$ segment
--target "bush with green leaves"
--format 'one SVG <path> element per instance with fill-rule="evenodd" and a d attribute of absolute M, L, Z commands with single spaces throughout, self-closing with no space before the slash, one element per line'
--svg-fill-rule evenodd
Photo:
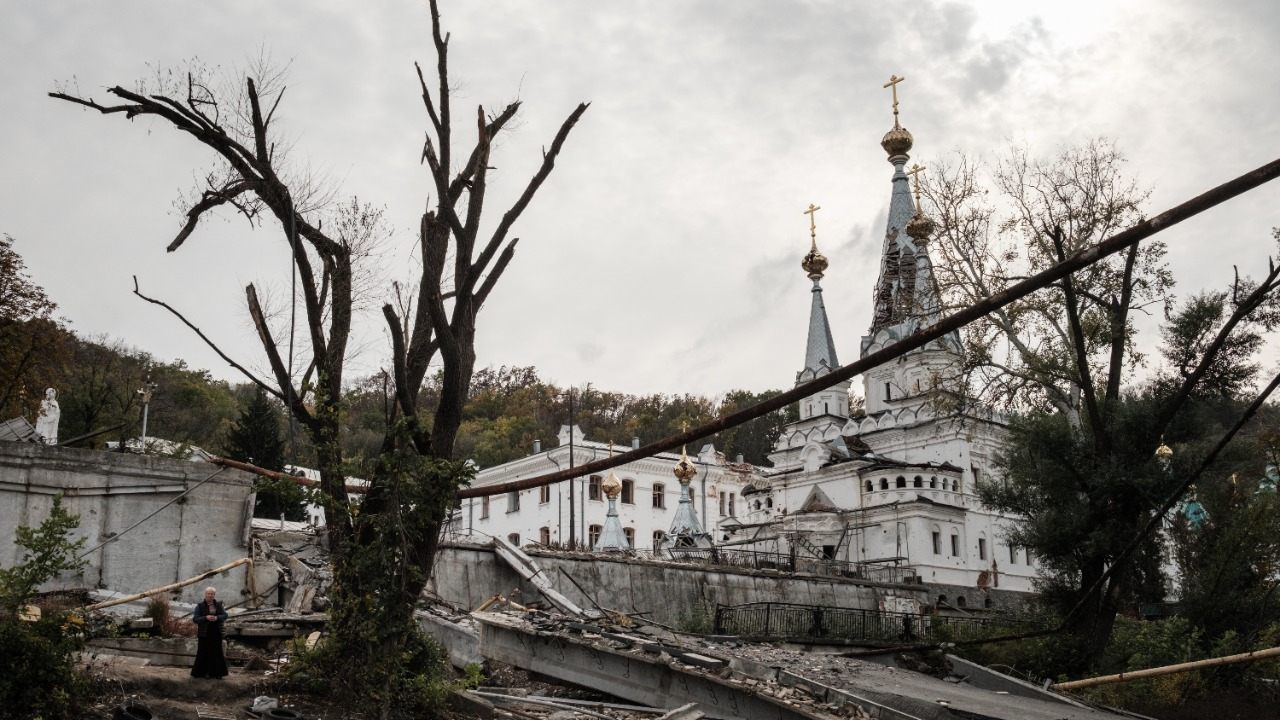
<path fill-rule="evenodd" d="M 16 529 L 15 544 L 24 550 L 21 561 L 15 567 L 0 569 L 0 656 L 4 659 L 5 669 L 0 676 L 0 713 L 16 712 L 23 717 L 41 717 L 47 720 L 77 717 L 88 692 L 88 683 L 75 671 L 73 658 L 83 645 L 83 620 L 80 616 L 63 612 L 47 613 L 37 620 L 23 619 L 24 609 L 36 600 L 40 586 L 64 573 L 81 570 L 85 563 L 75 558 L 85 543 L 83 538 L 72 541 L 69 534 L 79 525 L 79 517 L 66 512 L 62 505 L 62 495 L 56 495 L 48 517 L 36 528 L 21 526 Z"/>

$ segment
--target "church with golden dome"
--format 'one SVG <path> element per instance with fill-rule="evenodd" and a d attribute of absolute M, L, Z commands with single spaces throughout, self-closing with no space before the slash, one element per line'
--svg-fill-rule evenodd
<path fill-rule="evenodd" d="M 988 589 L 1030 590 L 1036 567 L 1024 549 L 1007 544 L 1004 530 L 1017 520 L 982 506 L 975 493 L 976 484 L 987 480 L 1005 436 L 1005 425 L 993 414 L 955 412 L 945 400 L 960 371 L 961 348 L 959 335 L 953 333 L 862 375 L 864 408 L 852 412 L 848 381 L 800 400 L 799 419 L 785 428 L 769 457 L 772 467 L 762 468 L 742 496 L 744 511 L 723 525 L 719 546 L 786 557 L 796 565 L 832 566 L 872 580 L 922 582 L 956 587 L 952 600 L 975 606 Z M 925 168 L 918 164 L 906 167 L 916 140 L 899 121 L 898 78 L 895 74 L 885 86 L 893 91 L 893 126 L 880 141 L 892 169 L 887 219 L 868 329 L 859 342 L 861 357 L 880 350 L 939 320 L 941 302 L 929 252 L 929 240 L 936 226 L 920 207 L 918 184 L 913 194 L 911 183 Z M 832 273 L 853 273 L 854 268 L 837 268 L 819 251 L 813 214 L 819 207 L 809 205 L 811 247 L 800 263 L 811 284 L 812 299 L 803 369 L 797 374 L 797 385 L 838 369 L 836 344 L 823 299 L 821 280 Z"/>

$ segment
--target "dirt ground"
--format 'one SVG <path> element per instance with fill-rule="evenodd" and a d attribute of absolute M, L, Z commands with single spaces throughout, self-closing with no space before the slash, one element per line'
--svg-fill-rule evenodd
<path fill-rule="evenodd" d="M 246 711 L 256 697 L 266 695 L 283 699 L 285 706 L 290 707 L 311 720 L 338 720 L 339 714 L 326 714 L 325 709 L 314 707 L 303 698 L 283 698 L 270 688 L 269 678 L 260 671 L 248 672 L 239 668 L 232 668 L 229 676 L 219 680 L 191 677 L 189 668 L 143 665 L 135 661 L 122 660 L 105 664 L 98 662 L 88 669 L 101 693 L 95 712 L 97 717 L 110 718 L 114 707 L 127 700 L 146 705 L 158 720 L 179 720 L 221 716 L 238 720 L 255 717 Z"/>

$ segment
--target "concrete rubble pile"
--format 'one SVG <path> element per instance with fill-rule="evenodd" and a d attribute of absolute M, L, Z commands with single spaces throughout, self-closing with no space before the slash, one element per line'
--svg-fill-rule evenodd
<path fill-rule="evenodd" d="M 949 656 L 936 668 L 907 656 L 879 655 L 879 662 L 718 636 L 685 635 L 619 614 L 591 622 L 501 601 L 471 615 L 478 627 L 479 655 L 543 676 L 587 688 L 645 706 L 668 708 L 690 705 L 710 718 L 842 718 L 947 719 L 1008 718 L 1047 720 L 1110 718 L 1119 716 Z"/>

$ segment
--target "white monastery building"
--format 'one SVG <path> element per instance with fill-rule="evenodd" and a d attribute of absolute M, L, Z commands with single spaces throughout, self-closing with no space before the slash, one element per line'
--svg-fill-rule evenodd
<path fill-rule="evenodd" d="M 714 542 L 716 553 L 768 559 L 775 566 L 890 581 L 919 582 L 1031 591 L 1035 565 L 1024 549 L 1006 543 L 1006 530 L 1016 519 L 983 507 L 975 494 L 976 484 L 989 478 L 994 459 L 1006 437 L 1005 425 L 994 414 L 941 412 L 936 408 L 947 384 L 959 376 L 960 338 L 954 333 L 864 374 L 865 413 L 852 414 L 848 380 L 800 400 L 799 420 L 785 427 L 769 457 L 771 468 L 727 463 L 710 445 L 692 459 L 696 470 L 689 482 L 693 509 L 704 528 L 698 548 Z M 935 224 L 920 212 L 908 179 L 921 168 L 905 169 L 914 138 L 899 125 L 895 87 L 894 126 L 881 141 L 893 169 L 888 217 L 874 297 L 874 314 L 858 348 L 863 358 L 938 320 L 940 298 L 927 246 Z M 591 548 L 617 549 L 622 542 L 600 541 L 601 533 L 608 533 L 605 491 L 610 479 L 596 476 L 575 482 L 575 513 L 570 513 L 568 484 L 466 501 L 454 523 L 460 535 L 500 536 L 519 544 L 568 545 L 571 536 Z M 621 484 L 618 517 L 630 548 L 659 548 L 666 553 L 696 544 L 673 542 L 680 487 L 672 472 L 680 456 L 662 454 L 617 469 Z M 803 366 L 795 381 L 799 384 L 827 374 L 840 366 L 820 283 L 830 263 L 817 249 L 811 204 L 811 249 L 801 264 L 811 282 L 812 301 Z M 480 472 L 475 486 L 502 483 L 569 467 L 569 429 L 564 428 L 556 448 Z M 578 464 L 607 456 L 608 446 L 573 437 Z"/>
<path fill-rule="evenodd" d="M 607 476 L 594 475 L 539 488 L 465 500 L 454 516 L 450 530 L 455 534 L 480 541 L 497 535 L 517 545 L 537 544 L 562 547 L 597 548 L 608 520 Z M 618 519 L 628 547 L 608 546 L 612 549 L 655 550 L 673 525 L 681 498 L 681 484 L 673 471 L 682 456 L 671 453 L 663 453 L 615 469 L 619 486 L 615 505 Z M 739 511 L 742 492 L 757 469 L 748 464 L 729 462 L 709 444 L 695 457 L 688 458 L 697 470 L 689 484 L 695 512 L 703 528 L 715 530 Z M 584 439 L 580 428 L 574 425 L 571 447 L 569 425 L 561 428 L 557 446 L 545 451 L 537 443 L 532 455 L 480 471 L 471 487 L 482 487 L 555 472 L 573 465 L 580 465 L 610 456 L 610 444 Z"/>

